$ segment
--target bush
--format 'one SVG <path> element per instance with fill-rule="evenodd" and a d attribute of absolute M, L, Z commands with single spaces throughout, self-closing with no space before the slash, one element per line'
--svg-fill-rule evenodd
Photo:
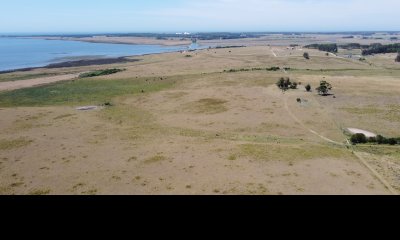
<path fill-rule="evenodd" d="M 350 140 L 353 144 L 360 144 L 367 143 L 367 138 L 364 134 L 360 133 L 359 133 L 352 135 L 352 136 Z"/>
<path fill-rule="evenodd" d="M 304 58 L 308 60 L 310 59 L 310 57 L 308 52 L 305 52 L 303 55 Z"/>
<path fill-rule="evenodd" d="M 399 52 L 395 60 L 396 62 L 400 62 L 400 52 Z"/>
<path fill-rule="evenodd" d="M 109 69 L 101 70 L 85 73 L 79 75 L 80 78 L 87 78 L 100 76 L 109 75 L 124 71 L 124 69 L 117 69 L 113 68 L 115 69 Z"/>
<path fill-rule="evenodd" d="M 312 87 L 310 86 L 312 85 L 308 84 L 305 86 L 305 88 L 307 92 L 311 92 Z"/>

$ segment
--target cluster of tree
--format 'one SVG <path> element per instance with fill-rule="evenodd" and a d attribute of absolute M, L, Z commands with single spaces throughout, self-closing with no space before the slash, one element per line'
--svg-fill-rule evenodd
<path fill-rule="evenodd" d="M 321 51 L 332 52 L 332 53 L 336 53 L 338 52 L 338 48 L 337 44 L 313 44 L 305 46 L 305 48 L 313 49 L 317 49 Z"/>
<path fill-rule="evenodd" d="M 368 55 L 386 53 L 393 53 L 400 52 L 400 43 L 385 45 L 383 45 L 379 43 L 374 43 L 376 44 L 371 44 L 368 49 L 364 49 L 362 52 L 362 55 Z"/>
<path fill-rule="evenodd" d="M 298 83 L 294 82 L 291 82 L 290 78 L 285 78 L 281 77 L 276 84 L 282 91 L 286 91 L 290 89 L 297 89 Z"/>
<path fill-rule="evenodd" d="M 316 88 L 316 89 L 320 95 L 326 96 L 329 92 L 333 88 L 331 84 L 326 81 L 321 81 L 320 84 L 320 86 Z"/>
<path fill-rule="evenodd" d="M 363 144 L 367 143 L 380 144 L 386 144 L 393 145 L 400 144 L 400 138 L 386 138 L 380 135 L 379 135 L 376 137 L 367 137 L 363 134 L 362 133 L 358 133 L 351 136 L 350 141 L 354 144 Z"/>
<path fill-rule="evenodd" d="M 400 51 L 397 55 L 396 59 L 395 60 L 396 62 L 400 62 Z"/>

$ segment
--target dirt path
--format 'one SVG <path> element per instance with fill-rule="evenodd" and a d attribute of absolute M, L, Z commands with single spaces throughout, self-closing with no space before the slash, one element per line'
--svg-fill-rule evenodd
<path fill-rule="evenodd" d="M 271 51 L 275 58 L 276 56 L 277 58 L 277 54 L 273 51 L 275 50 L 271 50 Z"/>
<path fill-rule="evenodd" d="M 285 110 L 287 111 L 291 118 L 306 130 L 315 135 L 319 137 L 325 141 L 341 146 L 346 146 L 346 144 L 340 143 L 328 138 L 309 128 L 301 121 L 297 118 L 295 114 L 291 111 L 288 105 L 286 96 L 283 97 Z M 370 171 L 393 195 L 398 195 L 398 193 L 385 179 L 382 175 L 381 175 L 369 164 L 367 162 L 361 155 L 359 152 L 357 152 L 353 151 L 355 156 L 356 156 L 365 167 L 370 170 Z"/>
<path fill-rule="evenodd" d="M 337 145 L 344 146 L 344 144 L 330 139 L 320 134 L 313 130 L 308 128 L 304 123 L 300 121 L 290 109 L 288 106 L 287 99 L 287 97 L 283 97 L 284 99 L 284 106 L 286 111 L 287 111 L 291 118 L 306 130 L 322 139 L 330 143 L 336 144 Z"/>
<path fill-rule="evenodd" d="M 398 195 L 398 192 L 387 182 L 385 178 L 384 178 L 369 164 L 367 162 L 364 158 L 361 153 L 357 152 L 354 151 L 354 153 L 363 165 L 367 167 L 382 184 L 384 184 L 387 189 L 394 195 Z"/>
<path fill-rule="evenodd" d="M 76 78 L 81 74 L 79 73 L 77 74 L 71 74 L 56 76 L 41 78 L 32 79 L 6 82 L 0 82 L 0 91 L 7 91 L 19 89 L 32 87 L 42 85 L 63 81 L 70 80 Z"/>

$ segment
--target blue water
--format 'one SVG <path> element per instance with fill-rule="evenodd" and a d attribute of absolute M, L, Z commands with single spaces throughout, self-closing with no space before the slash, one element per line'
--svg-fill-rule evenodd
<path fill-rule="evenodd" d="M 4 38 L 0 37 L 0 71 L 18 69 L 32 67 L 40 67 L 48 65 L 48 64 L 89 58 L 112 57 L 117 57 L 159 53 L 179 51 L 189 49 L 197 49 L 201 47 L 193 43 L 191 46 L 176 46 L 172 47 L 153 45 L 139 45 L 117 44 L 91 43 L 73 41 L 51 40 L 16 38 Z"/>

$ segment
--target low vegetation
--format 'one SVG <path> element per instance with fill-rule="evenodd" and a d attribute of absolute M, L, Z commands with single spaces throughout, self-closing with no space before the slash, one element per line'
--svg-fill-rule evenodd
<path fill-rule="evenodd" d="M 307 84 L 305 87 L 305 88 L 307 92 L 311 92 L 312 88 L 310 84 Z"/>
<path fill-rule="evenodd" d="M 113 68 L 115 69 L 109 69 L 94 71 L 86 73 L 81 74 L 79 77 L 82 78 L 86 78 L 102 76 L 114 74 L 120 72 L 125 71 L 125 69 L 119 69 Z"/>
<path fill-rule="evenodd" d="M 338 52 L 338 48 L 337 44 L 313 44 L 305 46 L 305 48 L 313 49 L 317 49 L 321 51 L 336 53 Z"/>
<path fill-rule="evenodd" d="M 132 78 L 126 79 L 118 79 L 111 81 L 107 81 L 96 79 L 82 79 L 66 82 L 61 82 L 49 85 L 4 92 L 0 93 L 0 107 L 35 106 L 71 105 L 80 104 L 87 104 L 100 105 L 107 102 L 111 102 L 114 97 L 127 95 L 147 93 L 157 91 L 171 87 L 174 83 L 173 79 L 167 79 L 151 78 L 153 79 L 143 78 L 138 79 Z"/>
<path fill-rule="evenodd" d="M 18 148 L 26 146 L 32 143 L 32 140 L 29 140 L 24 138 L 21 138 L 13 140 L 4 139 L 0 139 L 0 150 L 9 150 Z"/>
<path fill-rule="evenodd" d="M 400 62 L 400 51 L 397 55 L 397 56 L 395 60 L 395 62 Z"/>
<path fill-rule="evenodd" d="M 308 52 L 305 52 L 303 55 L 304 58 L 308 60 L 310 59 L 310 57 Z"/>

